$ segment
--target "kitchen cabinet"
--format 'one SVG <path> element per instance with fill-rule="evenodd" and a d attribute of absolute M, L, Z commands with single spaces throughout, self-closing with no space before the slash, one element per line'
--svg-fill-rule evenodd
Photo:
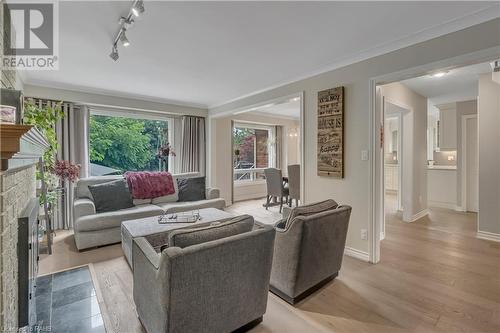
<path fill-rule="evenodd" d="M 428 206 L 452 209 L 456 209 L 457 203 L 457 176 L 456 167 L 452 166 L 435 166 L 431 167 L 428 167 L 427 174 Z"/>
<path fill-rule="evenodd" d="M 439 110 L 438 140 L 438 146 L 440 150 L 457 150 L 457 124 L 456 103 L 448 103 L 450 104 L 436 105 Z"/>

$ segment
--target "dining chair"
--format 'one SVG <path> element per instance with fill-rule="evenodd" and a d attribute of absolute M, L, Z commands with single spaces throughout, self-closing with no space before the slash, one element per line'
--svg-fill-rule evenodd
<path fill-rule="evenodd" d="M 266 180 L 267 189 L 266 204 L 266 211 L 268 208 L 272 198 L 278 198 L 280 201 L 280 208 L 279 212 L 281 213 L 283 205 L 284 200 L 286 197 L 286 202 L 288 202 L 289 189 L 284 185 L 282 173 L 281 169 L 273 168 L 265 168 L 264 172 Z"/>
<path fill-rule="evenodd" d="M 292 200 L 295 199 L 296 206 L 300 205 L 299 204 L 300 194 L 300 165 L 298 164 L 294 164 L 292 165 L 288 165 L 287 170 L 288 168 L 288 176 L 289 198 L 289 205 L 291 208 L 292 202 Z"/>

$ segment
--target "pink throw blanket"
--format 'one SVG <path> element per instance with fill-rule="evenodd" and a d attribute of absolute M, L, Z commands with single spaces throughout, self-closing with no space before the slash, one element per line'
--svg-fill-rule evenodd
<path fill-rule="evenodd" d="M 175 193 L 174 180 L 172 176 L 169 172 L 126 172 L 125 177 L 127 181 L 129 189 L 134 199 L 150 199 L 167 195 L 173 194 Z"/>

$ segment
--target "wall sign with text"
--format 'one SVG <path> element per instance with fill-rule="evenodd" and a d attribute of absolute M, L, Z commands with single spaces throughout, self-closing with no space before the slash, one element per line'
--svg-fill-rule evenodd
<path fill-rule="evenodd" d="M 318 92 L 318 123 L 317 146 L 317 167 L 319 176 L 329 176 L 339 178 L 344 178 L 344 158 L 343 154 L 344 148 L 344 87 L 338 87 Z"/>

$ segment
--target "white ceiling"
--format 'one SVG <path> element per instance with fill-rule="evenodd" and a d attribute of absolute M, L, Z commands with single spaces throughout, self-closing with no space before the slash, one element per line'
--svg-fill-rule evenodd
<path fill-rule="evenodd" d="M 268 88 L 379 54 L 488 20 L 498 16 L 499 2 L 267 2 L 171 2 L 145 1 L 146 13 L 127 34 L 132 45 L 126 49 L 120 46 L 120 59 L 115 63 L 109 57 L 112 41 L 118 27 L 117 19 L 126 14 L 132 2 L 108 1 L 87 2 L 65 1 L 60 3 L 60 71 L 26 71 L 25 76 L 26 83 L 121 96 L 145 98 L 206 106 L 214 106 Z"/>
<path fill-rule="evenodd" d="M 476 99 L 478 94 L 478 79 L 480 74 L 491 73 L 492 69 L 489 63 L 483 63 L 450 70 L 445 76 L 438 78 L 427 75 L 407 80 L 400 82 L 414 91 L 425 97 L 429 98 L 432 104 L 437 105 L 446 103 Z"/>

